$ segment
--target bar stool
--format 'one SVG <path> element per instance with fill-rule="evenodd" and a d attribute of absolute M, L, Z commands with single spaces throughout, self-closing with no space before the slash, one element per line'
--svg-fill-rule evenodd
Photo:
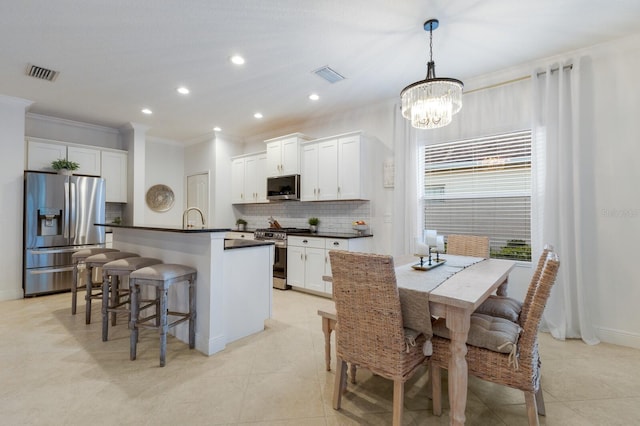
<path fill-rule="evenodd" d="M 130 334 L 130 359 L 135 361 L 139 328 L 159 329 L 160 338 L 160 367 L 165 366 L 166 358 L 166 335 L 169 328 L 188 320 L 189 324 L 189 346 L 192 350 L 195 346 L 196 295 L 196 270 L 188 266 L 176 264 L 158 264 L 133 271 L 130 275 L 131 307 Z M 187 282 L 189 286 L 189 313 L 168 311 L 168 289 L 175 283 Z M 160 302 L 160 316 L 158 319 L 158 313 L 139 319 L 140 307 L 140 289 L 142 285 L 153 286 L 159 294 Z M 168 324 L 168 315 L 180 317 L 174 321 Z M 154 319 L 153 324 L 149 323 Z"/>
<path fill-rule="evenodd" d="M 124 312 L 130 315 L 130 309 L 128 306 L 130 302 L 130 288 L 122 288 L 121 286 L 123 277 L 128 277 L 134 271 L 149 266 L 162 263 L 159 259 L 144 257 L 130 257 L 112 261 L 103 265 L 102 270 L 102 341 L 108 341 L 108 314 L 111 313 L 111 322 L 112 326 L 116 326 L 116 316 L 118 312 Z M 153 305 L 157 305 L 157 299 L 147 305 L 141 308 L 141 310 Z"/>
<path fill-rule="evenodd" d="M 90 248 L 77 251 L 72 254 L 72 263 L 74 268 L 73 273 L 71 292 L 72 294 L 72 302 L 71 311 L 72 315 L 76 315 L 77 301 L 77 293 L 78 289 L 82 290 L 86 290 L 86 285 L 78 287 L 79 275 L 79 266 L 83 265 L 84 266 L 86 258 L 95 254 L 111 252 L 117 252 L 120 250 L 108 248 Z"/>
<path fill-rule="evenodd" d="M 85 298 L 86 304 L 86 324 L 90 324 L 91 320 L 91 305 L 93 299 L 102 299 L 102 294 L 101 292 L 94 294 L 92 290 L 94 286 L 93 279 L 93 268 L 99 267 L 101 268 L 107 263 L 115 260 L 133 257 L 139 257 L 139 255 L 134 253 L 117 251 L 119 252 L 110 252 L 95 254 L 90 256 L 85 259 L 85 264 L 88 271 L 88 275 L 89 277 L 87 281 Z"/>

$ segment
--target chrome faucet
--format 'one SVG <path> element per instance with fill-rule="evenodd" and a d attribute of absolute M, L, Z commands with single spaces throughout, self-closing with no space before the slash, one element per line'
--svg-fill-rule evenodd
<path fill-rule="evenodd" d="M 188 214 L 191 211 L 197 211 L 200 215 L 202 222 L 202 226 L 204 229 L 205 223 L 204 215 L 203 213 L 199 208 L 195 207 L 189 207 L 184 211 L 183 216 L 183 228 L 193 227 L 193 225 L 188 225 L 188 227 L 186 222 Z"/>

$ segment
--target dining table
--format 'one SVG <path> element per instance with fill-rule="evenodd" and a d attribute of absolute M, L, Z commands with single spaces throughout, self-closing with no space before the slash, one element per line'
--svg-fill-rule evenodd
<path fill-rule="evenodd" d="M 410 256 L 394 257 L 394 263 L 403 317 L 404 326 L 421 332 L 431 338 L 431 317 L 443 317 L 450 332 L 451 357 L 448 367 L 448 386 L 450 406 L 450 425 L 464 425 L 468 380 L 468 368 L 466 359 L 467 349 L 466 343 L 470 327 L 471 314 L 495 291 L 506 291 L 506 284 L 509 274 L 516 263 L 510 260 L 451 255 L 443 255 L 439 258 L 444 261 L 436 267 L 426 270 L 414 267 L 418 258 Z M 428 341 L 424 349 L 427 356 L 430 348 Z M 330 281 L 332 277 L 326 276 L 325 280 Z"/>

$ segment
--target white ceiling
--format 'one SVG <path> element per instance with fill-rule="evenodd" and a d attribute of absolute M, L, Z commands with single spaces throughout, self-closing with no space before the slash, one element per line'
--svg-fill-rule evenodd
<path fill-rule="evenodd" d="M 438 18 L 441 26 L 434 33 L 434 55 L 437 76 L 465 79 L 582 47 L 640 32 L 640 1 L 636 0 L 187 0 L 107 0 L 97 1 L 56 0 L 0 1 L 0 94 L 34 100 L 29 112 L 114 127 L 133 121 L 150 126 L 149 135 L 184 142 L 210 133 L 215 124 L 231 135 L 243 137 L 266 133 L 312 117 L 398 97 L 401 88 L 425 77 L 429 35 L 421 27 L 427 18 Z M 53 83 L 25 76 L 26 64 L 34 64 L 61 72 Z M 333 86 L 311 72 L 327 64 L 347 78 Z M 248 61 L 241 68 L 230 64 L 229 57 L 239 52 Z M 191 89 L 190 96 L 179 96 L 174 89 L 183 84 Z M 320 100 L 312 103 L 307 97 L 312 91 L 320 94 Z M 144 106 L 155 111 L 150 117 L 140 113 Z M 257 110 L 264 114 L 262 121 L 252 118 Z"/>

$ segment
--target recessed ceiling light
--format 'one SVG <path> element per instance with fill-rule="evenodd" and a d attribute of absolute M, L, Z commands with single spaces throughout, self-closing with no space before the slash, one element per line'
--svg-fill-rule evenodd
<path fill-rule="evenodd" d="M 219 127 L 217 126 L 212 129 L 216 132 L 220 132 L 222 129 Z"/>
<path fill-rule="evenodd" d="M 143 113 L 148 115 L 152 114 L 152 110 L 151 110 L 148 108 L 144 108 L 140 111 Z"/>
<path fill-rule="evenodd" d="M 314 101 L 319 100 L 319 95 L 315 93 L 313 93 L 309 95 L 309 99 Z"/>
<path fill-rule="evenodd" d="M 258 112 L 254 114 L 254 117 L 258 119 L 264 118 L 263 117 L 262 113 Z"/>
<path fill-rule="evenodd" d="M 238 65 L 242 65 L 245 63 L 245 59 L 241 56 L 239 55 L 235 55 L 230 57 L 230 61 L 234 64 Z"/>
<path fill-rule="evenodd" d="M 184 87 L 179 87 L 176 89 L 178 93 L 185 95 L 186 95 L 190 93 L 190 90 L 188 88 Z"/>

